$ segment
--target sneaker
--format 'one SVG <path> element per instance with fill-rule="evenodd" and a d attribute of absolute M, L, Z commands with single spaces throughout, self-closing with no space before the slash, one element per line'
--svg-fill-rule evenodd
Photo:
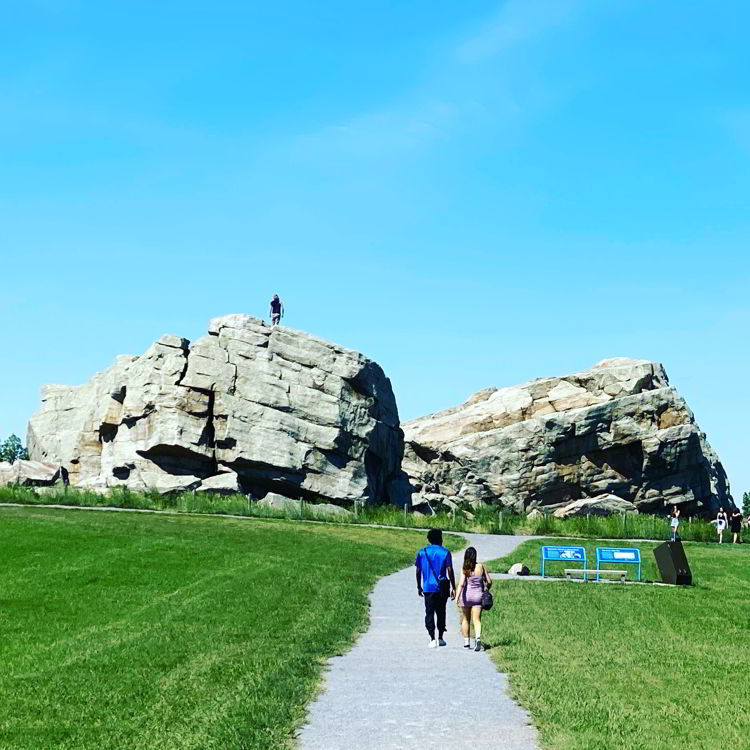
<path fill-rule="evenodd" d="M 428 648 L 436 648 L 437 646 L 438 645 L 436 640 L 431 640 L 428 645 Z"/>
<path fill-rule="evenodd" d="M 447 645 L 445 640 L 443 638 L 439 638 L 438 641 L 438 645 L 442 647 Z"/>
<path fill-rule="evenodd" d="M 470 643 L 467 642 L 466 644 L 465 642 L 463 647 L 466 649 L 470 649 L 471 648 Z"/>
<path fill-rule="evenodd" d="M 480 640 L 477 640 L 475 646 L 474 651 L 477 652 L 484 651 L 484 647 Z"/>

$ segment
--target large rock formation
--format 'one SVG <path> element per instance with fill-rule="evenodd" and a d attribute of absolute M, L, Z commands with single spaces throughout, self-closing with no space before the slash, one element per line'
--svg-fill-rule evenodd
<path fill-rule="evenodd" d="M 286 327 L 269 328 L 256 318 L 237 314 L 211 320 L 209 334 L 192 344 L 179 336 L 164 335 L 141 356 L 122 356 L 83 386 L 48 386 L 43 389 L 41 411 L 30 420 L 27 447 L 33 459 L 63 466 L 72 485 L 96 488 L 127 486 L 131 489 L 241 491 L 261 497 L 271 491 L 293 498 L 323 498 L 344 504 L 353 501 L 408 503 L 408 485 L 400 469 L 404 442 L 390 382 L 377 364 L 358 353 Z"/>
<path fill-rule="evenodd" d="M 661 364 L 621 358 L 603 361 L 590 370 L 563 377 L 538 379 L 519 386 L 480 391 L 462 405 L 405 423 L 406 448 L 403 466 L 414 487 L 413 505 L 429 502 L 432 507 L 494 503 L 520 510 L 542 507 L 557 508 L 576 500 L 611 494 L 633 503 L 642 512 L 659 512 L 668 504 L 679 504 L 687 514 L 711 514 L 721 505 L 732 505 L 726 474 L 685 402 L 670 384 Z"/>

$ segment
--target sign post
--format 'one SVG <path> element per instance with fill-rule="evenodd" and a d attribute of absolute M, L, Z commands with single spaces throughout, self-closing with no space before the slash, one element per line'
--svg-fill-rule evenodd
<path fill-rule="evenodd" d="M 541 576 L 545 577 L 545 562 L 582 562 L 584 570 L 587 569 L 587 555 L 584 547 L 570 546 L 543 546 L 541 549 L 541 561 L 540 568 Z M 584 572 L 584 581 L 587 581 L 587 573 Z"/>
<path fill-rule="evenodd" d="M 624 564 L 632 564 L 637 565 L 637 580 L 641 581 L 641 559 L 640 550 L 636 548 L 616 548 L 596 547 L 596 569 L 599 570 L 602 563 L 611 563 L 619 565 Z M 600 578 L 598 574 L 596 579 L 598 582 Z"/>

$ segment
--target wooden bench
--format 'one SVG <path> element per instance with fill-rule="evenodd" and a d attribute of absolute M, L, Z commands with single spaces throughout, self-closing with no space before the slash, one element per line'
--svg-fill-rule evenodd
<path fill-rule="evenodd" d="M 583 574 L 585 580 L 590 576 L 599 576 L 606 575 L 619 577 L 622 584 L 626 582 L 627 571 L 621 570 L 604 570 L 575 568 L 575 569 L 564 569 L 565 577 L 569 580 L 573 580 L 573 574 Z"/>

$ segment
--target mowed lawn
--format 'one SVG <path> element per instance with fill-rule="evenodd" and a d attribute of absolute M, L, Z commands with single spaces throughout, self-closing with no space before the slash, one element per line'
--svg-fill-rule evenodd
<path fill-rule="evenodd" d="M 347 649 L 367 622 L 367 596 L 378 577 L 410 564 L 425 537 L 415 532 L 282 522 L 163 516 L 124 513 L 4 508 L 0 510 L 0 748 L 32 750 L 63 748 L 162 750 L 265 748 L 288 747 L 320 682 L 324 660 Z"/>
<path fill-rule="evenodd" d="M 750 748 L 750 545 L 685 544 L 695 587 L 632 586 L 569 582 L 497 581 L 495 607 L 486 619 L 484 634 L 498 668 L 510 674 L 513 695 L 529 710 L 541 733 L 543 747 L 552 750 L 705 750 Z M 509 556 L 489 565 L 491 570 L 504 571 L 512 562 L 523 561 L 536 574 L 539 568 L 539 547 L 543 544 L 582 544 L 582 540 L 555 539 L 528 541 Z M 653 543 L 622 544 L 640 547 L 644 561 L 648 561 L 647 576 L 660 580 L 652 556 Z M 613 544 L 584 541 L 591 561 L 595 547 Z"/>

